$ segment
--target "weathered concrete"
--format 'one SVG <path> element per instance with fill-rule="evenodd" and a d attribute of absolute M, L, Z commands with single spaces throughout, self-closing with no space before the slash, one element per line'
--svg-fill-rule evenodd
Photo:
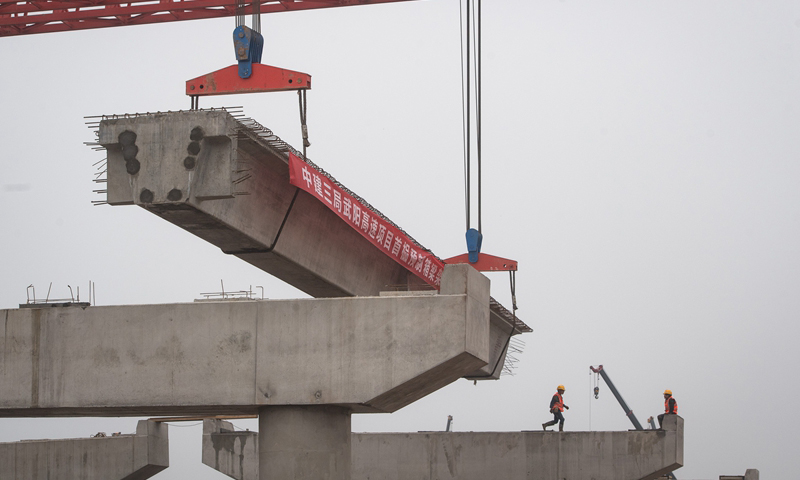
<path fill-rule="evenodd" d="M 355 295 L 377 295 L 388 286 L 409 285 L 420 287 L 423 282 L 380 251 L 312 196 L 290 185 L 286 151 L 252 133 L 225 111 L 192 111 L 153 114 L 105 120 L 99 126 L 99 141 L 108 151 L 107 201 L 113 205 L 136 204 L 315 297 L 339 297 Z"/>
<path fill-rule="evenodd" d="M 0 443 L 0 477 L 4 480 L 143 480 L 151 477 L 169 466 L 168 425 L 144 420 L 138 422 L 136 433 L 110 437 L 52 440 L 36 440 L 11 443 Z"/>
<path fill-rule="evenodd" d="M 467 265 L 448 266 L 442 278 L 443 294 L 400 297 L 367 297 L 76 308 L 21 309 L 0 311 L 4 326 L 0 339 L 0 416 L 187 415 L 256 414 L 259 407 L 271 405 L 343 405 L 357 412 L 392 412 L 486 365 L 489 355 L 489 281 Z"/>
<path fill-rule="evenodd" d="M 224 420 L 214 419 L 205 419 L 203 423 L 202 454 L 202 463 L 232 478 L 239 480 L 253 480 L 258 479 L 258 432 L 248 431 L 236 431 L 232 423 Z"/>
<path fill-rule="evenodd" d="M 260 474 L 266 479 L 303 479 L 350 480 L 351 445 L 350 409 L 331 406 L 312 406 L 308 407 L 276 406 L 261 408 L 259 416 L 259 432 L 236 431 L 230 422 L 217 419 L 205 419 L 203 425 L 202 460 L 204 464 L 232 478 L 239 480 L 259 480 L 259 465 L 264 471 Z"/>
<path fill-rule="evenodd" d="M 538 480 L 562 479 L 577 480 L 652 480 L 683 465 L 683 420 L 675 415 L 670 425 L 665 425 L 665 431 L 587 432 L 450 433 L 400 434 L 355 434 L 353 438 L 353 480 L 362 480 L 378 478 L 386 480 L 411 478 L 420 479 L 445 479 L 476 480 L 490 478 Z"/>
<path fill-rule="evenodd" d="M 438 479 L 483 480 L 490 478 L 509 480 L 652 480 L 683 466 L 683 418 L 671 415 L 662 431 L 653 430 L 618 432 L 560 432 L 376 433 L 352 433 L 351 438 L 351 480 L 381 479 L 385 480 L 406 479 L 431 480 Z M 218 471 L 238 480 L 255 480 L 259 478 L 252 473 L 257 470 L 258 458 L 253 447 L 249 447 L 238 460 L 243 468 L 221 462 Z M 204 464 L 214 467 L 207 459 L 213 459 L 216 446 L 226 435 L 207 420 L 203 442 Z M 257 441 L 254 432 L 247 432 L 254 437 L 247 442 Z"/>

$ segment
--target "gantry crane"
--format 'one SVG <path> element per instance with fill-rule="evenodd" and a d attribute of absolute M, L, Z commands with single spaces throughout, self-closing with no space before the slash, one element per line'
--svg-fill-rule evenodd
<path fill-rule="evenodd" d="M 360 5 L 403 2 L 412 0 L 265 0 L 258 2 L 246 2 L 238 0 L 161 0 L 157 2 L 148 1 L 94 0 L 35 0 L 31 1 L 0 1 L 0 36 L 20 35 L 133 25 L 149 24 L 199 19 L 236 16 L 242 7 L 250 9 L 257 3 L 261 13 L 269 13 Z"/>

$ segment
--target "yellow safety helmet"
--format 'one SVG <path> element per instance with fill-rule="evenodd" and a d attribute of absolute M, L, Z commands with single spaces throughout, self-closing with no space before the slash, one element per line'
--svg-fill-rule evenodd
<path fill-rule="evenodd" d="M 672 395 L 672 391 L 668 389 L 664 391 L 664 394 L 667 395 Z"/>
<path fill-rule="evenodd" d="M 565 389 L 564 385 L 558 385 L 557 390 L 564 390 L 565 392 Z"/>

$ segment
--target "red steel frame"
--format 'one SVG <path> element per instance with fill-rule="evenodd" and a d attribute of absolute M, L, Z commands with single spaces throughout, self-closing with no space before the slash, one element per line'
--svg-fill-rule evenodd
<path fill-rule="evenodd" d="M 303 73 L 253 62 L 252 67 L 253 71 L 251 76 L 245 79 L 239 78 L 239 65 L 233 65 L 194 79 L 186 81 L 186 95 L 193 96 L 200 96 L 268 92 L 308 89 L 311 89 L 311 76 Z"/>
<path fill-rule="evenodd" d="M 158 0 L 125 2 L 118 0 L 89 0 L 85 1 L 73 0 L 60 1 L 52 0 L 38 1 L 0 1 L 0 36 L 7 36 L 143 24 L 232 16 L 236 14 L 236 0 Z M 402 2 L 411 0 L 263 0 L 260 7 L 261 13 L 271 13 L 300 10 L 358 5 Z M 252 2 L 246 2 L 244 11 L 252 12 Z"/>
<path fill-rule="evenodd" d="M 477 263 L 471 263 L 469 260 L 469 254 L 463 254 L 443 260 L 445 264 L 469 264 L 479 271 L 491 272 L 498 271 L 517 271 L 518 262 L 514 260 L 495 256 L 484 253 L 480 253 Z"/>

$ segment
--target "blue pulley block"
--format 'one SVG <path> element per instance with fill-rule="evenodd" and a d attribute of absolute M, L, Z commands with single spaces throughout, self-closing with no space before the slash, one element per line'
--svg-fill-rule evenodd
<path fill-rule="evenodd" d="M 468 258 L 470 263 L 474 263 L 478 262 L 479 254 L 481 249 L 482 239 L 482 235 L 477 229 L 469 228 L 466 233 L 466 238 L 468 254 Z"/>
<path fill-rule="evenodd" d="M 249 78 L 252 73 L 252 63 L 260 63 L 264 44 L 263 36 L 259 33 L 246 26 L 242 25 L 235 28 L 233 34 L 235 53 L 239 67 L 238 71 L 240 78 L 244 79 Z"/>

